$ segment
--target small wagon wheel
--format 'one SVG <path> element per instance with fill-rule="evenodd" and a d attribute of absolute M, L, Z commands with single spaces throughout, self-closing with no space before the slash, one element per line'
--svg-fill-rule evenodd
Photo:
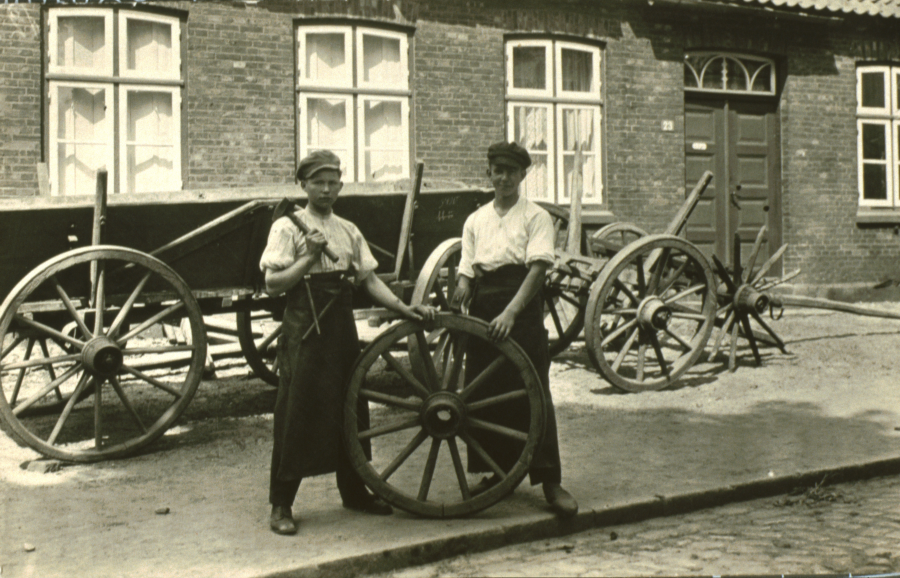
<path fill-rule="evenodd" d="M 592 285 L 587 307 L 585 338 L 589 356 L 598 371 L 617 388 L 632 392 L 661 389 L 672 384 L 698 360 L 715 324 L 716 300 L 714 276 L 706 257 L 693 245 L 681 238 L 669 235 L 651 235 L 633 242 L 609 261 Z"/>
<path fill-rule="evenodd" d="M 439 518 L 465 516 L 489 507 L 514 490 L 526 474 L 543 433 L 544 421 L 544 398 L 539 378 L 527 356 L 514 341 L 492 342 L 488 336 L 488 325 L 481 320 L 457 314 L 440 314 L 428 325 L 404 320 L 378 336 L 362 353 L 353 369 L 345 404 L 344 434 L 352 464 L 368 486 L 386 501 L 402 509 L 421 516 Z M 435 364 L 427 354 L 420 361 L 427 369 L 425 379 L 417 379 L 393 353 L 395 344 L 403 339 L 419 341 L 424 352 L 427 333 L 442 328 L 448 337 L 447 355 Z M 510 402 L 527 403 L 528 425 L 525 431 L 498 424 L 477 415 L 478 411 L 490 406 L 501 406 Z M 505 469 L 499 466 L 476 439 L 477 432 L 489 432 L 515 441 L 518 452 L 509 461 L 512 465 Z M 475 482 L 466 471 L 465 461 L 474 454 L 482 458 L 501 481 L 483 493 L 472 495 L 471 489 Z M 471 347 L 495 349 L 499 358 L 477 376 L 467 375 L 464 367 L 465 351 Z M 522 389 L 478 399 L 494 378 L 514 371 L 521 377 Z M 387 392 L 377 384 L 386 367 L 391 367 L 402 382 L 401 393 L 395 385 Z M 359 418 L 361 404 L 368 405 L 368 420 Z"/>
<path fill-rule="evenodd" d="M 632 242 L 649 235 L 645 230 L 633 224 L 624 222 L 615 222 L 604 226 L 591 235 L 591 243 L 592 249 L 597 256 L 611 258 L 615 255 L 619 247 L 623 248 Z"/>
<path fill-rule="evenodd" d="M 450 301 L 456 286 L 458 270 L 461 254 L 461 238 L 451 238 L 442 242 L 431 253 L 419 273 L 409 305 L 432 305 L 442 312 L 451 312 Z M 437 326 L 433 330 L 426 333 L 426 342 L 430 349 L 434 349 L 433 357 L 436 361 L 442 356 L 448 341 L 445 329 Z M 425 367 L 421 364 L 422 357 L 419 352 L 420 343 L 416 340 L 408 340 L 407 346 L 414 373 L 421 380 L 425 374 Z"/>
<path fill-rule="evenodd" d="M 245 310 L 236 312 L 236 324 L 238 340 L 245 359 L 255 375 L 270 385 L 278 386 L 278 366 L 277 343 L 282 330 L 281 322 L 274 319 L 272 314 L 266 311 L 257 311 Z"/>
<path fill-rule="evenodd" d="M 19 282 L 0 307 L 0 391 L 0 418 L 17 439 L 47 456 L 79 463 L 131 455 L 160 437 L 184 411 L 200 383 L 206 352 L 206 339 L 201 310 L 185 282 L 168 265 L 144 253 L 127 248 L 99 245 L 73 250 L 44 262 Z M 159 330 L 162 323 L 173 325 L 184 319 L 173 343 Z M 187 373 L 154 372 L 159 365 L 185 364 Z M 73 336 L 62 329 L 73 320 L 78 328 Z"/>
<path fill-rule="evenodd" d="M 580 275 L 570 273 L 561 269 L 554 269 L 547 272 L 543 289 L 545 327 L 548 331 L 549 351 L 551 357 L 555 356 L 565 350 L 580 334 L 584 326 L 584 319 L 590 284 L 590 280 Z"/>

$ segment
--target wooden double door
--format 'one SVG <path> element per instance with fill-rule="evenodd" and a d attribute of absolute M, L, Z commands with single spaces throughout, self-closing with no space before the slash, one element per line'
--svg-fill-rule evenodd
<path fill-rule="evenodd" d="M 767 230 L 760 253 L 756 261 L 757 267 L 781 245 L 781 225 L 780 132 L 776 99 L 741 99 L 730 95 L 726 97 L 687 96 L 685 106 L 685 167 L 686 193 L 690 192 L 706 170 L 713 171 L 714 178 L 699 202 L 686 227 L 687 239 L 698 246 L 708 257 L 715 255 L 728 265 L 732 265 L 736 233 L 741 244 L 741 260 L 746 263 L 759 230 L 764 224 Z M 768 274 L 774 276 L 782 273 L 779 262 Z"/>

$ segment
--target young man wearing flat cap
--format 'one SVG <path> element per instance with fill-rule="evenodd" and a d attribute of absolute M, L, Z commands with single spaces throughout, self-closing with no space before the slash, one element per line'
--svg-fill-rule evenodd
<path fill-rule="evenodd" d="M 577 502 L 561 485 L 561 471 L 555 415 L 549 388 L 549 367 L 548 336 L 544 324 L 542 290 L 546 272 L 554 259 L 554 229 L 549 214 L 539 206 L 519 195 L 518 188 L 532 162 L 529 153 L 515 142 L 492 144 L 488 150 L 488 175 L 495 190 L 493 202 L 481 207 L 469 216 L 464 224 L 458 282 L 453 298 L 453 305 L 458 308 L 468 303 L 468 313 L 490 323 L 490 338 L 499 341 L 508 338 L 515 340 L 527 353 L 540 377 L 545 396 L 546 426 L 542 445 L 535 452 L 529 473 L 531 485 L 542 484 L 546 500 L 560 517 L 570 517 L 578 512 Z M 472 412 L 474 417 L 521 431 L 528 430 L 529 418 L 527 400 L 517 399 Z M 509 471 L 521 452 L 521 442 L 489 431 L 471 430 L 471 434 L 503 470 Z M 476 391 L 478 398 L 493 397 L 522 387 L 519 376 L 508 372 L 495 372 L 493 380 Z M 486 347 L 467 349 L 466 380 L 481 373 L 497 356 Z M 490 472 L 490 468 L 478 455 L 469 454 L 469 472 Z M 484 478 L 472 488 L 473 494 L 481 493 L 500 481 L 496 475 Z"/>
<path fill-rule="evenodd" d="M 270 477 L 271 529 L 278 534 L 294 534 L 298 527 L 291 510 L 302 478 L 334 472 L 344 507 L 371 514 L 388 515 L 393 511 L 389 505 L 369 493 L 346 453 L 342 438 L 343 404 L 351 366 L 361 351 L 352 309 L 352 287 L 361 285 L 376 303 L 412 319 L 433 319 L 436 310 L 421 306 L 411 308 L 395 296 L 374 271 L 378 265 L 360 231 L 353 223 L 334 214 L 331 207 L 342 189 L 340 159 L 331 151 L 319 150 L 300 160 L 295 176 L 308 197 L 307 207 L 274 221 L 259 265 L 265 274 L 266 291 L 272 295 L 286 294 L 287 299 L 278 346 L 279 384 L 274 412 L 274 438 Z M 368 421 L 367 411 L 360 407 L 360 420 Z"/>

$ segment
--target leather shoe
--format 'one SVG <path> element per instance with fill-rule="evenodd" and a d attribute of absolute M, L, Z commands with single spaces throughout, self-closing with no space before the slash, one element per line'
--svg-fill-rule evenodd
<path fill-rule="evenodd" d="M 285 535 L 295 534 L 297 531 L 297 524 L 293 518 L 291 508 L 282 506 L 273 506 L 270 517 L 270 527 L 275 533 Z"/>
<path fill-rule="evenodd" d="M 355 504 L 344 502 L 343 505 L 345 508 L 364 513 L 384 516 L 393 514 L 393 508 L 381 499 L 372 495 L 370 499 L 359 504 Z"/>
<path fill-rule="evenodd" d="M 500 480 L 495 474 L 490 477 L 485 476 L 478 482 L 469 488 L 470 494 L 474 497 L 484 493 L 499 483 Z"/>
<path fill-rule="evenodd" d="M 578 505 L 574 497 L 570 494 L 558 484 L 544 483 L 543 489 L 546 500 L 557 515 L 562 518 L 568 518 L 574 516 L 578 511 Z"/>

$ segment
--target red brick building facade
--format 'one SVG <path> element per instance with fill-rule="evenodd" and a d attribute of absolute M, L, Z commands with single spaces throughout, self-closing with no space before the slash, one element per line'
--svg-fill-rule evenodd
<path fill-rule="evenodd" d="M 620 0 L 494 1 L 420 0 L 308 0 L 7 3 L 0 10 L 0 196 L 81 194 L 85 175 L 101 166 L 112 167 L 114 192 L 121 194 L 291 183 L 297 158 L 316 147 L 337 149 L 347 165 L 346 178 L 359 181 L 409 177 L 416 158 L 425 162 L 426 177 L 485 187 L 485 149 L 500 139 L 522 140 L 536 159 L 527 194 L 567 206 L 573 187 L 582 187 L 587 224 L 629 220 L 652 232 L 662 231 L 704 169 L 714 171 L 715 180 L 686 233 L 707 251 L 728 257 L 735 232 L 751 244 L 761 224 L 768 226 L 767 252 L 788 242 L 782 271 L 803 270 L 796 282 L 807 285 L 871 285 L 900 274 L 900 12 L 886 4 L 839 1 L 806 10 L 793 1 Z M 41 188 L 38 166 L 46 167 L 49 187 Z"/>

